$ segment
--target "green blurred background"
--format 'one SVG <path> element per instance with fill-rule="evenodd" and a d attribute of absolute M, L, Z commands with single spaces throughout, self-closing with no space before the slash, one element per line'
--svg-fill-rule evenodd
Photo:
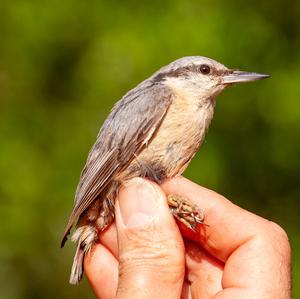
<path fill-rule="evenodd" d="M 31 298 L 94 298 L 85 280 L 79 287 L 69 286 L 68 279 L 74 245 L 69 243 L 63 251 L 59 246 L 60 237 L 72 206 L 74 191 L 89 149 L 95 140 L 98 130 L 114 102 L 130 89 L 160 67 L 179 57 L 190 55 L 205 55 L 220 61 L 230 67 L 272 74 L 272 79 L 227 89 L 218 99 L 215 118 L 203 146 L 186 173 L 187 177 L 226 196 L 241 206 L 278 223 L 287 231 L 291 241 L 293 252 L 294 298 L 300 298 L 300 227 L 299 223 L 300 169 L 300 2 L 288 0 L 260 1 L 211 1 L 105 1 L 59 0 L 37 1 L 1 0 L 0 7 L 0 241 L 0 299 Z"/>

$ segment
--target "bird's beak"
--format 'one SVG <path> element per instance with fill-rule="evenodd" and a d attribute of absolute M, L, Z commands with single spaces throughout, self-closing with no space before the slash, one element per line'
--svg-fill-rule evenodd
<path fill-rule="evenodd" d="M 231 72 L 231 73 L 223 75 L 222 84 L 228 84 L 241 83 L 254 81 L 264 79 L 270 77 L 270 75 L 255 73 L 251 72 L 247 72 L 235 70 Z"/>

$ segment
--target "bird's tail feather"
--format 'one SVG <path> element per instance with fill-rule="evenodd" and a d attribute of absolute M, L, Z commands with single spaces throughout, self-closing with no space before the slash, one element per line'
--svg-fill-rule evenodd
<path fill-rule="evenodd" d="M 70 278 L 69 282 L 74 285 L 78 284 L 82 277 L 83 273 L 83 265 L 84 251 L 81 247 L 81 245 L 79 241 L 78 243 L 72 266 Z"/>
<path fill-rule="evenodd" d="M 97 232 L 95 228 L 95 227 L 88 225 L 83 225 L 85 226 L 78 227 L 74 233 L 72 237 L 72 241 L 78 243 L 75 255 L 73 261 L 69 283 L 74 285 L 79 283 L 83 275 L 83 262 L 85 254 L 87 254 L 90 250 L 93 245 L 97 240 Z"/>

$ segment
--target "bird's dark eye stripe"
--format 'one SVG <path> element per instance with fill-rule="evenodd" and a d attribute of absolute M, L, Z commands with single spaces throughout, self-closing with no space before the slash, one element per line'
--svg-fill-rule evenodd
<path fill-rule="evenodd" d="M 216 70 L 212 67 L 206 64 L 197 65 L 195 64 L 191 64 L 186 66 L 185 66 L 177 68 L 178 69 L 173 69 L 167 72 L 162 72 L 153 77 L 152 80 L 155 83 L 160 82 L 163 80 L 167 77 L 177 77 L 186 76 L 190 73 L 193 72 L 197 73 L 201 73 L 205 75 L 211 74 L 215 74 Z"/>

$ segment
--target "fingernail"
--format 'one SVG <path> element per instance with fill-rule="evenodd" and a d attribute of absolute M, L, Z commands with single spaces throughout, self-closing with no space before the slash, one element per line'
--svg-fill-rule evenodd
<path fill-rule="evenodd" d="M 126 184 L 126 185 L 120 192 L 118 197 L 119 201 L 120 212 L 123 224 L 127 227 L 142 227 L 147 226 L 153 223 L 157 214 L 159 207 L 159 198 L 162 196 L 158 190 L 149 182 L 143 179 L 139 178 L 135 178 Z"/>

